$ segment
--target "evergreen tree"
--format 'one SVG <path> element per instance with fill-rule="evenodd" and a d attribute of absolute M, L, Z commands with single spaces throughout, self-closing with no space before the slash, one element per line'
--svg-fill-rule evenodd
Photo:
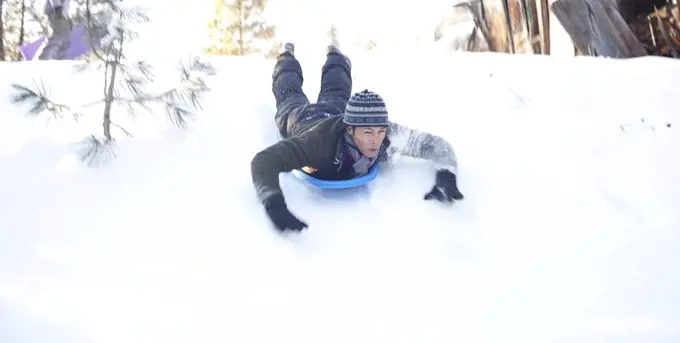
<path fill-rule="evenodd" d="M 270 56 L 281 45 L 278 41 L 273 43 L 270 41 L 276 37 L 276 27 L 267 23 L 261 18 L 267 4 L 267 0 L 216 0 L 215 5 L 215 16 L 209 25 L 209 36 L 212 42 L 205 50 L 209 53 L 225 55 L 236 55 L 241 56 L 258 53 Z"/>
<path fill-rule="evenodd" d="M 99 43 L 98 49 L 92 49 L 97 59 L 80 65 L 78 71 L 83 71 L 93 67 L 103 71 L 103 98 L 78 107 L 82 108 L 102 104 L 102 135 L 93 134 L 84 140 L 85 149 L 80 152 L 83 161 L 92 166 L 108 161 L 108 157 L 114 157 L 115 132 L 121 132 L 126 135 L 132 137 L 129 131 L 116 123 L 112 115 L 114 106 L 120 106 L 133 116 L 141 109 L 151 113 L 155 105 L 160 105 L 172 124 L 180 128 L 185 128 L 188 120 L 195 115 L 194 110 L 200 110 L 199 95 L 208 90 L 202 75 L 213 75 L 214 71 L 211 66 L 195 58 L 186 63 L 179 63 L 179 86 L 160 92 L 151 92 L 146 89 L 155 79 L 150 63 L 143 61 L 130 61 L 126 58 L 125 49 L 130 42 L 138 37 L 138 33 L 128 28 L 134 24 L 148 23 L 149 19 L 142 8 L 124 6 L 121 0 L 104 0 L 100 2 L 101 6 L 96 13 L 90 5 L 92 0 L 87 0 L 84 16 L 89 30 L 99 31 L 106 25 L 106 33 Z M 12 85 L 17 92 L 13 97 L 14 103 L 33 102 L 28 114 L 37 115 L 48 112 L 54 117 L 61 118 L 66 114 L 70 114 L 77 120 L 80 115 L 77 107 L 56 103 L 49 99 L 41 80 L 39 87 L 31 88 L 19 85 Z"/>

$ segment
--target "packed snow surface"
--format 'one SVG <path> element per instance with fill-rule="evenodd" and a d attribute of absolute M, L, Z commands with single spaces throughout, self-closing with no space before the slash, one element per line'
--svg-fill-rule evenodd
<path fill-rule="evenodd" d="M 104 168 L 88 168 L 77 161 L 75 142 L 101 130 L 101 107 L 88 108 L 79 122 L 26 115 L 26 107 L 10 103 L 13 82 L 31 86 L 41 78 L 56 102 L 81 104 L 101 98 L 102 71 L 73 72 L 72 62 L 0 63 L 0 109 L 0 343 L 44 343 L 373 342 L 478 342 L 482 343 L 607 342 L 680 342 L 680 185 L 678 61 L 658 58 L 623 60 L 461 53 L 380 54 L 353 55 L 355 92 L 368 88 L 384 96 L 393 121 L 441 135 L 454 144 L 460 163 L 459 185 L 466 198 L 450 207 L 421 199 L 433 184 L 433 171 L 429 163 L 401 157 L 365 190 L 323 192 L 309 188 L 288 174 L 280 176 L 290 209 L 311 226 L 304 234 L 282 235 L 274 231 L 257 200 L 250 178 L 250 159 L 276 138 L 271 80 L 272 62 L 253 58 L 214 58 L 217 75 L 207 79 L 213 90 L 202 99 L 204 110 L 186 132 L 172 129 L 161 114 L 137 116 L 136 123 L 120 110 L 113 119 L 136 137 L 128 140 L 118 131 L 117 158 Z M 323 55 L 302 59 L 308 96 L 316 99 Z"/>

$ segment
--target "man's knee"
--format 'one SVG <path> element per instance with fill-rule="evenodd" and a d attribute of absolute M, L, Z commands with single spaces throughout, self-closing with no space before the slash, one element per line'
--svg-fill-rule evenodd
<path fill-rule="evenodd" d="M 347 58 L 340 54 L 336 53 L 332 53 L 327 56 L 326 62 L 322 68 L 322 75 L 326 75 L 330 70 L 336 68 L 340 68 L 347 77 L 351 79 L 351 66 Z"/>
<path fill-rule="evenodd" d="M 274 82 L 283 75 L 287 73 L 293 73 L 303 81 L 303 75 L 301 66 L 299 62 L 295 57 L 285 55 L 278 59 L 275 65 L 272 76 Z"/>
<path fill-rule="evenodd" d="M 350 71 L 351 67 L 344 56 L 340 54 L 332 54 L 328 55 L 326 62 L 322 69 L 322 83 L 318 98 L 318 102 L 327 104 L 333 106 L 334 110 L 342 112 L 351 94 L 352 82 Z"/>

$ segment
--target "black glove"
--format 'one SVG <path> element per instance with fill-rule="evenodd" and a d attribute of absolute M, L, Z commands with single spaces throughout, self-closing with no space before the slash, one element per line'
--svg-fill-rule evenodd
<path fill-rule="evenodd" d="M 436 174 L 436 180 L 435 185 L 429 193 L 424 196 L 425 200 L 435 199 L 439 201 L 446 201 L 451 202 L 454 200 L 460 200 L 464 198 L 463 194 L 458 190 L 456 175 L 450 171 L 445 169 L 440 169 Z"/>
<path fill-rule="evenodd" d="M 278 230 L 282 232 L 286 230 L 297 231 L 301 231 L 307 227 L 307 224 L 301 221 L 292 214 L 288 209 L 284 199 L 283 195 L 279 193 L 268 198 L 264 201 L 264 206 L 268 216 Z"/>

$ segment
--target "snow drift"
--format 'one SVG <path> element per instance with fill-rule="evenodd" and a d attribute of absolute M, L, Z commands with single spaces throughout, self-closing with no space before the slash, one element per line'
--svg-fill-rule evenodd
<path fill-rule="evenodd" d="M 369 88 L 384 96 L 393 120 L 438 134 L 452 141 L 460 161 L 460 186 L 467 199 L 450 207 L 421 200 L 434 180 L 429 164 L 403 157 L 364 192 L 340 192 L 327 198 L 285 174 L 280 179 L 292 211 L 311 226 L 303 235 L 282 236 L 272 231 L 250 183 L 249 161 L 255 153 L 275 139 L 273 98 L 270 89 L 271 62 L 244 58 L 214 58 L 218 74 L 209 81 L 213 91 L 202 100 L 205 111 L 186 133 L 170 130 L 159 115 L 121 123 L 136 132 L 136 139 L 119 141 L 118 158 L 105 169 L 88 169 L 77 162 L 71 144 L 100 128 L 96 108 L 80 123 L 26 117 L 23 109 L 0 99 L 0 343 L 314 342 L 677 342 L 680 338 L 680 166 L 678 120 L 677 61 L 655 58 L 626 61 L 585 58 L 572 59 L 468 53 L 380 55 L 353 56 L 355 89 Z M 10 82 L 27 83 L 41 75 L 61 101 L 95 97 L 100 88 L 95 72 L 71 75 L 70 62 L 0 63 L 0 94 L 11 94 Z M 322 59 L 302 59 L 308 96 L 316 97 Z"/>

